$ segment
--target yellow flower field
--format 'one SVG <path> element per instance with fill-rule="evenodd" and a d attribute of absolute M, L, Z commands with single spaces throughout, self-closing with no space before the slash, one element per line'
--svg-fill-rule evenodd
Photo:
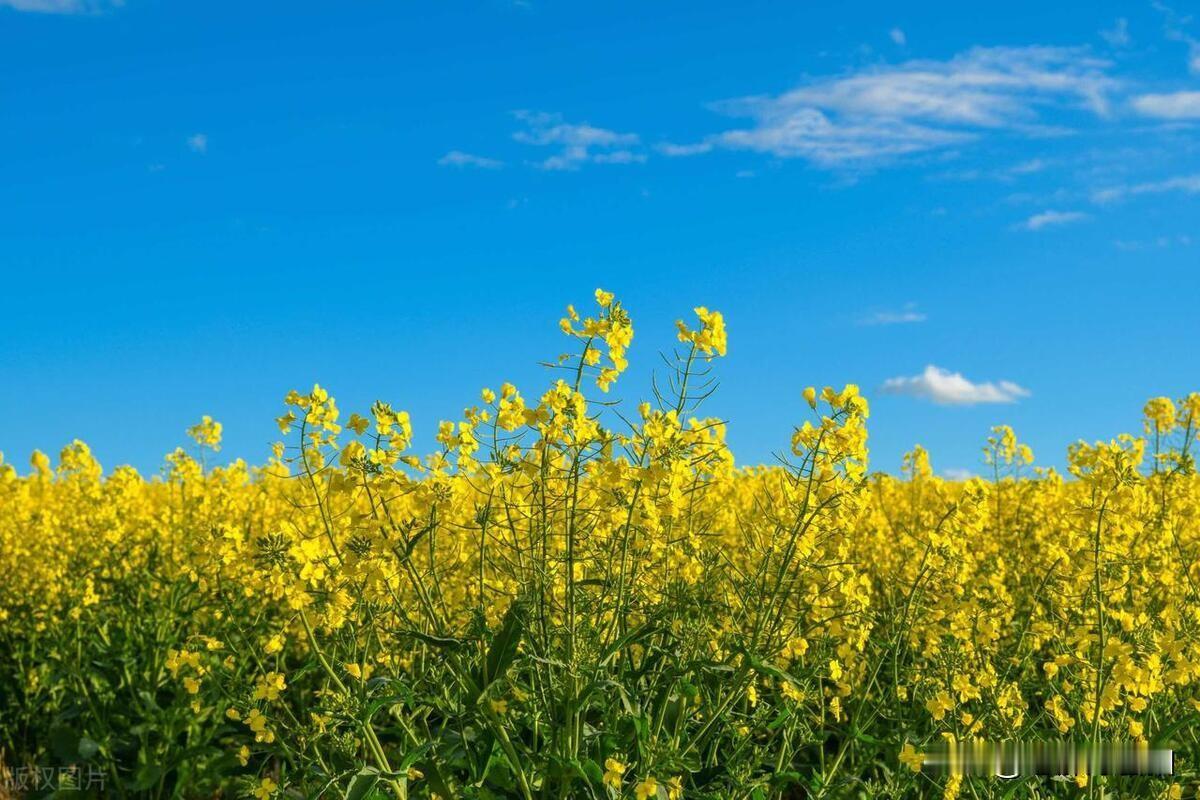
<path fill-rule="evenodd" d="M 775 466 L 740 467 L 725 443 L 725 424 L 702 411 L 727 339 L 721 314 L 703 307 L 678 325 L 679 346 L 647 403 L 612 405 L 635 328 L 617 298 L 598 290 L 589 311 L 570 309 L 560 325 L 571 346 L 544 387 L 489 386 L 459 420 L 441 422 L 433 455 L 413 453 L 411 420 L 386 402 L 344 414 L 324 387 L 288 393 L 278 421 L 281 440 L 263 466 L 220 462 L 221 424 L 206 418 L 189 431 L 195 446 L 171 453 L 161 479 L 120 467 L 105 474 L 82 441 L 64 447 L 56 462 L 37 452 L 29 472 L 0 464 L 0 755 L 10 795 L 44 796 L 74 781 L 81 797 L 593 798 L 764 798 L 1194 796 L 1200 699 L 1200 485 L 1193 456 L 1200 397 L 1150 399 L 1135 434 L 1070 448 L 1068 475 L 1042 469 L 1010 428 L 998 426 L 985 444 L 987 477 L 953 482 L 934 476 L 928 454 L 917 446 L 897 476 L 868 472 L 868 405 L 855 386 L 797 391 L 795 428 Z M 1168 742 L 1177 749 L 1174 778 L 1069 775 L 1008 780 L 922 773 L 923 752 L 950 739 Z"/>

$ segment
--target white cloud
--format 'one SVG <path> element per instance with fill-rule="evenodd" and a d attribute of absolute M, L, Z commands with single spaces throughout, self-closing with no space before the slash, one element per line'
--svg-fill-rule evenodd
<path fill-rule="evenodd" d="M 1032 158 L 1009 166 L 990 169 L 971 168 L 967 169 L 957 169 L 934 173 L 930 175 L 930 179 L 941 180 L 962 181 L 993 180 L 1009 184 L 1020 177 L 1041 172 L 1051 166 L 1054 162 L 1039 158 Z"/>
<path fill-rule="evenodd" d="M 1112 243 L 1119 250 L 1127 252 L 1134 252 L 1152 249 L 1163 249 L 1176 246 L 1189 247 L 1193 241 L 1189 235 L 1179 235 L 1177 236 L 1161 236 L 1148 240 L 1116 240 Z"/>
<path fill-rule="evenodd" d="M 946 479 L 954 481 L 965 481 L 970 479 L 976 477 L 976 473 L 969 469 L 961 468 L 950 468 L 943 470 L 943 475 Z"/>
<path fill-rule="evenodd" d="M 886 325 L 920 323 L 927 320 L 927 315 L 916 309 L 915 305 L 910 303 L 899 310 L 891 310 L 879 311 L 860 317 L 858 321 L 860 325 Z"/>
<path fill-rule="evenodd" d="M 123 5 L 123 0 L 110 0 L 106 3 L 102 0 L 0 0 L 0 8 L 7 7 L 17 11 L 52 14 L 77 14 L 96 13 L 111 7 L 119 7 Z"/>
<path fill-rule="evenodd" d="M 893 157 L 943 148 L 967 142 L 975 138 L 972 134 L 931 128 L 898 120 L 891 121 L 867 119 L 857 122 L 840 122 L 813 108 L 804 108 L 785 112 L 777 117 L 772 110 L 760 117 L 758 126 L 752 129 L 732 130 L 719 135 L 715 140 L 720 146 L 730 149 L 763 152 L 782 158 L 802 158 L 824 165 Z"/>
<path fill-rule="evenodd" d="M 1184 30 L 1184 26 L 1191 22 L 1191 16 L 1180 16 L 1172 8 L 1161 2 L 1155 0 L 1150 4 L 1164 16 L 1164 35 L 1168 40 L 1182 42 L 1188 46 L 1188 69 L 1194 74 L 1200 74 L 1200 41 Z"/>
<path fill-rule="evenodd" d="M 957 147 L 991 132 L 1004 131 L 1032 134 L 1054 132 L 1039 122 L 1039 110 L 1046 106 L 1082 108 L 1098 116 L 1109 113 L 1109 96 L 1119 84 L 1106 73 L 1110 64 L 1081 48 L 1037 47 L 975 48 L 946 61 L 916 60 L 893 66 L 872 68 L 848 75 L 818 78 L 783 95 L 740 98 L 715 104 L 714 109 L 732 116 L 750 118 L 754 124 L 716 134 L 694 144 L 664 146 L 667 155 L 690 155 L 718 148 L 759 151 L 783 158 L 803 158 L 824 166 L 883 159 Z"/>
<path fill-rule="evenodd" d="M 1104 30 L 1100 31 L 1100 36 L 1109 44 L 1114 47 L 1124 47 L 1129 45 L 1131 41 L 1128 29 L 1128 20 L 1125 18 L 1118 18 L 1111 29 Z"/>
<path fill-rule="evenodd" d="M 1031 394 L 1028 390 L 1010 381 L 974 383 L 967 379 L 960 373 L 954 373 L 929 364 L 921 375 L 909 377 L 898 377 L 887 379 L 880 389 L 885 394 L 910 396 L 928 400 L 940 405 L 971 405 L 989 403 L 1011 403 Z"/>
<path fill-rule="evenodd" d="M 1200 174 L 1193 174 L 1173 177 L 1159 181 L 1128 185 L 1110 187 L 1093 192 L 1092 199 L 1098 203 L 1107 203 L 1119 200 L 1129 196 L 1175 192 L 1182 192 L 1188 194 L 1195 194 L 1200 193 Z"/>
<path fill-rule="evenodd" d="M 1134 109 L 1139 113 L 1145 116 L 1166 119 L 1200 119 L 1200 91 L 1178 91 L 1180 92 L 1157 94 L 1146 94 L 1135 97 L 1131 102 Z"/>
<path fill-rule="evenodd" d="M 894 43 L 900 46 L 904 46 L 906 43 L 906 33 L 901 29 L 897 27 L 890 29 L 889 36 Z"/>
<path fill-rule="evenodd" d="M 597 163 L 623 164 L 644 162 L 646 158 L 644 154 L 634 152 L 627 150 L 616 150 L 608 153 L 599 153 L 593 156 L 591 160 Z"/>
<path fill-rule="evenodd" d="M 503 166 L 503 162 L 495 159 L 480 156 L 453 149 L 437 160 L 438 165 L 443 166 L 466 167 L 474 167 L 486 169 L 497 169 Z"/>
<path fill-rule="evenodd" d="M 1007 173 L 1011 175 L 1021 175 L 1037 173 L 1043 170 L 1047 167 L 1047 162 L 1039 158 L 1035 158 L 1015 165 L 1007 170 Z"/>
<path fill-rule="evenodd" d="M 634 133 L 622 133 L 593 126 L 587 123 L 575 124 L 564 122 L 561 115 L 542 112 L 518 111 L 514 115 L 528 126 L 526 130 L 516 132 L 512 137 L 518 142 L 537 146 L 558 148 L 558 152 L 537 163 L 541 168 L 549 170 L 573 170 L 585 163 L 611 163 L 624 164 L 645 161 L 646 156 L 635 150 L 640 144 L 640 138 Z"/>
<path fill-rule="evenodd" d="M 657 146 L 657 149 L 665 155 L 670 156 L 686 156 L 707 153 L 714 149 L 714 145 L 710 142 L 700 142 L 700 143 L 681 145 L 669 143 L 664 143 Z"/>
<path fill-rule="evenodd" d="M 1062 211 L 1048 210 L 1033 215 L 1020 225 L 1024 230 L 1037 231 L 1047 227 L 1058 226 L 1081 221 L 1088 219 L 1089 215 L 1083 212 L 1075 211 Z"/>
<path fill-rule="evenodd" d="M 187 146 L 194 152 L 201 154 L 207 153 L 208 147 L 208 138 L 206 134 L 202 133 L 197 133 L 187 138 Z"/>

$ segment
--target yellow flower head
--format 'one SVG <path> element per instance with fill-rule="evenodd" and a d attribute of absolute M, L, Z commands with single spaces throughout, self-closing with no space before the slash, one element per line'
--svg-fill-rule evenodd
<path fill-rule="evenodd" d="M 605 771 L 603 777 L 603 783 L 615 789 L 620 790 L 622 784 L 623 776 L 627 768 L 625 764 L 612 757 L 605 759 Z"/>
<path fill-rule="evenodd" d="M 637 800 L 648 800 L 653 797 L 657 797 L 658 783 L 654 777 L 647 777 L 635 786 L 635 795 Z"/>
<path fill-rule="evenodd" d="M 253 794 L 259 800 L 268 800 L 274 793 L 278 785 L 269 777 L 263 777 L 258 786 L 254 789 Z"/>
<path fill-rule="evenodd" d="M 905 742 L 899 757 L 900 762 L 914 772 L 920 772 L 924 761 L 924 755 L 919 751 L 909 742 Z"/>
<path fill-rule="evenodd" d="M 253 696 L 254 700 L 265 700 L 271 702 L 277 700 L 280 694 L 286 687 L 286 681 L 282 674 L 274 672 L 270 672 L 265 675 L 258 678 Z"/>
<path fill-rule="evenodd" d="M 201 422 L 187 429 L 188 435 L 196 441 L 200 446 L 209 448 L 215 451 L 219 451 L 222 438 L 222 424 L 213 420 L 212 416 L 204 415 Z"/>
<path fill-rule="evenodd" d="M 720 312 L 708 310 L 705 306 L 695 307 L 694 311 L 700 322 L 700 329 L 695 331 L 681 320 L 677 321 L 678 337 L 679 341 L 692 344 L 698 352 L 710 358 L 717 356 L 725 356 L 727 349 L 727 336 L 723 316 Z"/>

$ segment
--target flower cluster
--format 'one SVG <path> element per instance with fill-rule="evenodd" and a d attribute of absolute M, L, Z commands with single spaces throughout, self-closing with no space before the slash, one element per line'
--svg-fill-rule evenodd
<path fill-rule="evenodd" d="M 995 427 L 984 448 L 989 477 L 945 480 L 919 445 L 904 458 L 901 475 L 868 474 L 868 402 L 856 385 L 802 389 L 787 456 L 771 466 L 736 466 L 721 419 L 699 412 L 727 338 L 722 314 L 700 306 L 697 326 L 678 323 L 679 348 L 650 398 L 628 409 L 588 396 L 593 384 L 606 393 L 625 369 L 634 327 L 615 296 L 598 289 L 592 317 L 569 309 L 560 326 L 575 346 L 538 391 L 497 382 L 457 419 L 437 424 L 432 452 L 417 452 L 410 415 L 381 400 L 344 418 L 325 387 L 287 393 L 272 454 L 265 465 L 203 463 L 221 444 L 222 426 L 208 417 L 188 431 L 200 453 L 172 452 L 161 476 L 147 479 L 125 466 L 106 473 L 81 441 L 64 448 L 57 462 L 36 452 L 26 473 L 0 461 L 0 758 L 18 768 L 70 761 L 98 768 L 129 796 L 324 796 L 423 798 L 722 798 L 1000 796 L 1008 786 L 971 777 L 938 778 L 921 771 L 922 751 L 943 740 L 1054 738 L 1192 741 L 1200 719 L 1200 485 L 1193 460 L 1200 395 L 1149 401 L 1142 435 L 1070 447 L 1066 473 L 1033 467 L 1034 453 L 1008 426 Z M 1179 788 L 1142 780 L 1113 793 L 1172 792 Z"/>

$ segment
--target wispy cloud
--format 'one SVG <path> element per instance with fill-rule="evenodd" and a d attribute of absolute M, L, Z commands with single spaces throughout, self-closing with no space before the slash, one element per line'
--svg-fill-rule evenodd
<path fill-rule="evenodd" d="M 1052 162 L 1041 158 L 1032 158 L 1012 165 L 990 169 L 973 168 L 949 170 L 932 174 L 930 178 L 936 180 L 965 181 L 992 180 L 1007 183 L 1011 183 L 1023 176 L 1041 172 L 1048 168 Z"/>
<path fill-rule="evenodd" d="M 120 7 L 124 5 L 123 0 L 55 0 L 0 0 L 0 8 L 6 7 L 17 11 L 52 14 L 82 14 L 97 13 L 112 7 Z"/>
<path fill-rule="evenodd" d="M 662 147 L 667 155 L 692 155 L 718 148 L 764 152 L 782 158 L 801 158 L 823 166 L 855 164 L 959 147 L 993 131 L 1045 134 L 1060 130 L 1040 123 L 1039 110 L 1046 106 L 1081 108 L 1094 115 L 1106 115 L 1118 82 L 1107 74 L 1111 63 L 1090 55 L 1084 48 L 1037 47 L 975 48 L 946 61 L 916 60 L 890 67 L 877 67 L 842 76 L 819 78 L 780 96 L 740 98 L 715 104 L 714 109 L 731 116 L 751 118 L 753 125 L 721 132 L 692 144 L 673 144 Z"/>
<path fill-rule="evenodd" d="M 208 138 L 206 134 L 202 133 L 197 133 L 188 137 L 186 142 L 189 149 L 196 153 L 203 154 L 207 153 L 208 147 Z"/>
<path fill-rule="evenodd" d="M 858 324 L 866 326 L 920 323 L 927 320 L 927 315 L 916 308 L 915 304 L 909 303 L 899 310 L 888 310 L 876 311 L 859 317 Z"/>
<path fill-rule="evenodd" d="M 943 471 L 943 476 L 947 479 L 954 481 L 965 481 L 970 479 L 976 477 L 976 473 L 969 469 L 961 468 L 948 468 Z"/>
<path fill-rule="evenodd" d="M 880 390 L 886 394 L 910 396 L 927 400 L 940 405 L 970 405 L 994 403 L 1011 403 L 1031 394 L 1028 390 L 1013 382 L 1004 380 L 995 382 L 974 383 L 959 373 L 954 373 L 930 364 L 920 375 L 909 377 L 896 377 L 885 380 Z"/>
<path fill-rule="evenodd" d="M 1139 114 L 1150 117 L 1175 120 L 1188 119 L 1200 119 L 1200 91 L 1180 91 L 1175 93 L 1145 94 L 1135 97 L 1131 101 L 1131 105 Z"/>
<path fill-rule="evenodd" d="M 1172 177 L 1163 180 L 1129 185 L 1112 186 L 1093 192 L 1092 199 L 1098 203 L 1110 203 L 1131 196 L 1177 192 L 1192 194 L 1200 193 L 1200 174 L 1192 174 Z"/>
<path fill-rule="evenodd" d="M 1192 238 L 1186 234 L 1176 236 L 1161 236 L 1148 240 L 1116 240 L 1112 243 L 1119 250 L 1127 252 L 1135 252 L 1153 249 L 1163 249 L 1176 246 L 1189 247 L 1192 243 Z"/>
<path fill-rule="evenodd" d="M 1039 158 L 1035 158 L 1017 164 L 1009 168 L 1006 172 L 1010 175 L 1024 175 L 1031 174 L 1043 171 L 1047 166 L 1047 162 Z"/>
<path fill-rule="evenodd" d="M 689 144 L 662 143 L 656 146 L 657 150 L 665 155 L 675 157 L 696 155 L 710 152 L 714 149 L 714 145 L 712 141 L 705 141 Z"/>
<path fill-rule="evenodd" d="M 573 170 L 586 163 L 628 164 L 645 161 L 647 157 L 639 151 L 640 138 L 634 133 L 621 133 L 583 123 L 576 124 L 564 122 L 561 115 L 543 112 L 519 111 L 514 115 L 528 126 L 512 135 L 515 140 L 528 145 L 557 148 L 557 152 L 536 164 L 540 167 L 549 170 Z"/>
<path fill-rule="evenodd" d="M 906 34 L 902 29 L 895 27 L 890 30 L 889 36 L 896 45 L 902 46 L 906 45 L 907 41 Z"/>
<path fill-rule="evenodd" d="M 1047 210 L 1033 215 L 1018 226 L 1022 229 L 1030 231 L 1038 231 L 1048 227 L 1060 226 L 1082 221 L 1089 218 L 1089 214 L 1078 211 L 1065 211 Z"/>
<path fill-rule="evenodd" d="M 503 167 L 505 162 L 495 159 L 476 155 L 457 150 L 450 150 L 436 162 L 440 166 L 465 167 L 473 167 L 485 169 L 497 169 Z"/>
<path fill-rule="evenodd" d="M 1185 28 L 1191 21 L 1191 16 L 1181 16 L 1171 7 L 1161 2 L 1155 0 L 1150 4 L 1164 17 L 1164 35 L 1168 40 L 1180 42 L 1186 45 L 1188 49 L 1188 69 L 1194 74 L 1200 74 L 1200 41 L 1189 33 Z"/>
<path fill-rule="evenodd" d="M 1131 43 L 1131 39 L 1128 28 L 1128 20 L 1125 18 L 1118 18 L 1114 23 L 1112 28 L 1100 31 L 1100 36 L 1110 45 L 1114 47 L 1126 47 Z"/>

